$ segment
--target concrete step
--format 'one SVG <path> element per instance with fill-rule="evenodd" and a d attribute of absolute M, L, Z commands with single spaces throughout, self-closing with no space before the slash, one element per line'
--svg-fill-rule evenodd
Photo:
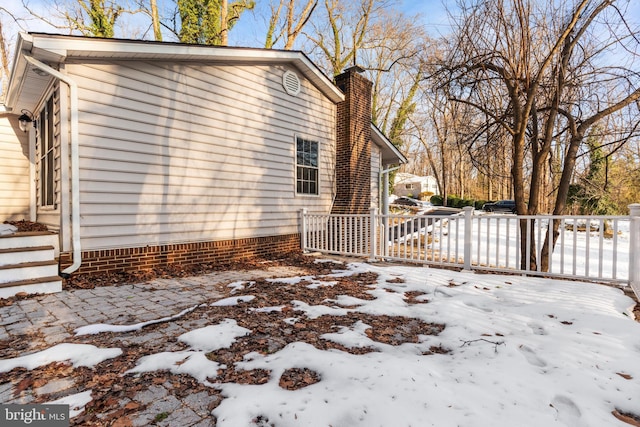
<path fill-rule="evenodd" d="M 0 266 L 30 262 L 45 261 L 49 261 L 55 259 L 54 246 L 47 245 L 49 246 L 39 246 L 19 248 L 0 249 Z"/>
<path fill-rule="evenodd" d="M 54 256 L 59 257 L 59 245 L 58 236 L 56 233 L 48 232 L 19 232 L 9 235 L 0 235 L 0 249 L 7 249 L 31 247 L 46 246 L 54 246 Z"/>
<path fill-rule="evenodd" d="M 23 280 L 18 280 L 4 283 L 0 283 L 0 298 L 7 298 L 16 295 L 17 293 L 24 292 L 29 294 L 42 293 L 53 293 L 62 291 L 62 279 L 58 276 L 50 276 L 46 277 L 42 277 L 37 279 Z"/>
<path fill-rule="evenodd" d="M 58 275 L 58 262 L 55 260 L 50 260 L 46 261 L 40 261 L 19 263 L 0 266 L 0 284 L 24 280 L 29 280 L 44 277 L 52 277 Z"/>

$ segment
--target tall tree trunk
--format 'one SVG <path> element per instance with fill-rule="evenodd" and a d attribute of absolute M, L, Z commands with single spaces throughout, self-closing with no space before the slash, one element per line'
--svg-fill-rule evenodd
<path fill-rule="evenodd" d="M 8 52 L 4 36 L 2 23 L 0 20 L 0 60 L 2 68 L 2 72 L 0 75 L 5 77 L 2 80 L 3 83 L 1 89 L 0 87 L 2 97 L 0 97 L 0 101 L 4 101 L 3 97 L 7 96 L 6 95 L 6 91 L 8 83 L 8 79 L 10 74 L 9 67 L 9 63 Z"/>
<path fill-rule="evenodd" d="M 228 0 L 221 0 L 220 23 L 220 43 L 223 47 L 228 45 Z"/>
<path fill-rule="evenodd" d="M 158 8 L 157 4 L 157 0 L 150 0 L 150 9 L 152 21 L 153 30 L 154 34 L 154 41 L 162 41 L 162 36 Z"/>
<path fill-rule="evenodd" d="M 572 137 L 566 154 L 563 169 L 561 176 L 554 208 L 553 215 L 563 215 L 566 206 L 566 202 L 573 173 L 575 166 L 578 149 L 581 144 L 584 134 L 577 134 Z M 553 221 L 551 233 L 551 240 L 549 240 L 549 232 L 546 233 L 540 256 L 541 268 L 542 271 L 548 271 L 550 255 L 553 251 L 559 235 L 559 221 Z"/>

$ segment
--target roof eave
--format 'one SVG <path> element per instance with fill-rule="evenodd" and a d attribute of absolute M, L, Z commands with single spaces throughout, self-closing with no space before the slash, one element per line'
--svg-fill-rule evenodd
<path fill-rule="evenodd" d="M 192 61 L 225 61 L 261 63 L 289 63 L 293 65 L 316 87 L 333 102 L 337 103 L 344 100 L 344 95 L 301 51 L 290 51 L 266 49 L 211 46 L 115 39 L 105 39 L 34 34 L 30 35 L 33 40 L 32 55 L 46 62 L 62 62 L 74 58 L 116 59 L 125 60 L 176 59 Z"/>
<path fill-rule="evenodd" d="M 17 101 L 17 98 L 21 90 L 27 70 L 27 66 L 28 64 L 22 55 L 22 50 L 30 50 L 32 45 L 29 35 L 25 33 L 19 33 L 18 39 L 14 53 L 14 57 L 7 87 L 7 92 L 5 96 L 4 104 L 7 111 L 13 110 Z"/>
<path fill-rule="evenodd" d="M 381 148 L 383 164 L 385 165 L 398 164 L 404 164 L 408 162 L 408 160 L 388 138 L 371 122 L 372 136 L 372 140 Z"/>

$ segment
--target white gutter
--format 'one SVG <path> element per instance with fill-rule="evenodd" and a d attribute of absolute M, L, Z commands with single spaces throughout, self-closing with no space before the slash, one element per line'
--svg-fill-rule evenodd
<path fill-rule="evenodd" d="M 37 222 L 37 197 L 36 174 L 36 137 L 35 133 L 30 129 L 28 133 L 29 159 L 29 208 L 30 221 Z"/>
<path fill-rule="evenodd" d="M 63 74 L 42 62 L 32 57 L 29 53 L 23 52 L 24 58 L 31 64 L 64 82 L 69 86 L 70 92 L 70 132 L 71 196 L 72 235 L 73 257 L 73 264 L 61 272 L 61 275 L 68 275 L 76 271 L 80 266 L 82 262 L 81 253 L 80 230 L 79 180 L 79 159 L 78 144 L 79 140 L 78 123 L 78 90 L 76 82 L 68 76 Z"/>

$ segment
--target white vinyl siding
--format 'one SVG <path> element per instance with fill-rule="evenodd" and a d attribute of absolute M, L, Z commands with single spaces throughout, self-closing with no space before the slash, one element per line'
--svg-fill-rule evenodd
<path fill-rule="evenodd" d="M 66 70 L 79 85 L 80 125 L 80 173 L 81 229 L 83 250 L 195 241 L 219 240 L 298 233 L 298 211 L 305 207 L 311 212 L 329 213 L 334 191 L 332 177 L 334 164 L 335 106 L 307 81 L 301 78 L 301 91 L 296 97 L 286 94 L 282 86 L 282 75 L 288 69 L 283 66 L 175 64 L 129 61 L 119 63 L 67 64 Z M 295 134 L 302 134 L 320 144 L 320 197 L 298 200 L 295 196 Z"/>
<path fill-rule="evenodd" d="M 0 162 L 2 170 L 0 174 L 0 223 L 6 220 L 14 220 L 29 219 L 30 190 L 29 179 L 29 163 L 28 132 L 20 131 L 17 115 L 0 117 Z"/>

